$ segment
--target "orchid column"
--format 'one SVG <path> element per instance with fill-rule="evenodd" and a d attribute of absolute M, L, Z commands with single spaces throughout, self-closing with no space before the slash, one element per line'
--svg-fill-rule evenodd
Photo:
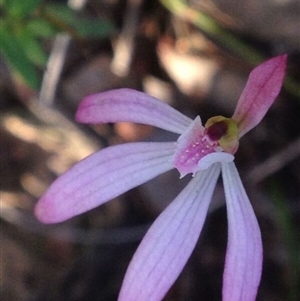
<path fill-rule="evenodd" d="M 161 214 L 152 225 L 139 246 L 128 268 L 119 296 L 119 301 L 156 301 L 161 300 L 178 277 L 191 254 L 201 233 L 216 183 L 221 171 L 224 183 L 228 220 L 228 242 L 223 283 L 223 301 L 248 301 L 255 300 L 261 275 L 262 259 L 262 245 L 259 227 L 253 210 L 233 161 L 239 145 L 239 139 L 258 124 L 265 115 L 280 91 L 285 73 L 286 55 L 282 55 L 264 62 L 252 71 L 232 117 L 214 116 L 203 125 L 199 116 L 192 120 L 164 103 L 144 93 L 128 89 L 119 89 L 93 95 L 86 97 L 79 106 L 76 116 L 77 121 L 90 124 L 127 121 L 148 124 L 179 134 L 178 140 L 173 142 L 138 142 L 109 147 L 96 153 L 81 161 L 55 181 L 36 205 L 35 214 L 40 221 L 46 223 L 57 223 L 90 210 L 166 171 L 176 168 L 181 178 L 190 173 L 194 176 L 189 184 Z"/>

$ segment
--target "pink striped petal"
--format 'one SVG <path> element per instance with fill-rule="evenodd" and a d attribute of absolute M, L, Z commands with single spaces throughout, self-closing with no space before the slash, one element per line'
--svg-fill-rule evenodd
<path fill-rule="evenodd" d="M 83 123 L 95 124 L 99 123 L 120 122 L 125 121 L 146 124 L 150 125 L 176 133 L 180 134 L 184 132 L 186 128 L 192 121 L 192 120 L 170 106 L 163 102 L 142 92 L 124 88 L 105 92 L 88 96 L 83 100 L 79 106 L 76 116 L 76 121 Z"/>
<path fill-rule="evenodd" d="M 109 147 L 97 152 L 78 163 L 54 182 L 39 201 L 35 208 L 35 213 L 38 219 L 44 223 L 57 223 L 87 211 L 100 205 L 129 190 L 173 168 L 171 160 L 175 150 L 175 143 L 131 143 Z"/>
<path fill-rule="evenodd" d="M 238 123 L 239 131 L 239 136 L 241 137 L 257 125 L 265 115 L 279 93 L 282 85 L 286 66 L 287 55 L 282 55 L 271 59 L 259 65 L 251 72 L 245 88 L 242 93 L 233 116 L 231 117 Z"/>
<path fill-rule="evenodd" d="M 224 274 L 223 277 L 223 301 L 255 301 L 261 276 L 262 264 L 262 244 L 259 226 L 253 210 L 242 183 L 234 163 L 222 163 L 222 173 L 227 206 L 228 224 L 228 242 Z"/>
<path fill-rule="evenodd" d="M 188 185 L 178 196 L 162 213 L 156 220 L 147 233 L 137 250 L 131 262 L 127 271 L 119 297 L 118 301 L 157 301 L 161 300 L 178 277 L 191 254 L 200 235 L 207 212 L 220 170 L 220 165 L 216 164 L 207 170 L 198 172 Z"/>

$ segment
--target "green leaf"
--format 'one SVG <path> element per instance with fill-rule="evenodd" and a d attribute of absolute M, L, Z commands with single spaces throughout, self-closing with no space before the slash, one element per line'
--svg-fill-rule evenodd
<path fill-rule="evenodd" d="M 47 56 L 43 49 L 41 45 L 34 37 L 30 31 L 26 30 L 25 30 L 19 34 L 18 37 L 20 43 L 22 48 L 23 48 L 25 53 L 31 62 L 40 67 L 44 67 L 46 64 L 47 60 Z"/>
<path fill-rule="evenodd" d="M 34 11 L 41 2 L 45 0 L 2 0 L 4 7 L 8 12 L 11 16 L 18 17 L 22 17 L 27 15 Z"/>
<path fill-rule="evenodd" d="M 0 49 L 1 53 L 8 62 L 12 68 L 12 69 L 16 71 L 21 75 L 24 80 L 31 88 L 36 89 L 38 88 L 39 82 L 37 72 L 34 66 L 30 61 L 26 55 L 23 48 L 19 41 L 15 36 L 11 36 L 4 28 L 0 27 L 0 32 L 1 38 Z"/>
<path fill-rule="evenodd" d="M 46 12 L 56 17 L 61 20 L 63 20 L 68 23 L 78 18 L 77 12 L 72 9 L 68 6 L 63 4 L 53 4 L 49 3 L 45 8 Z"/>
<path fill-rule="evenodd" d="M 62 30 L 67 32 L 71 35 L 76 35 L 80 37 L 103 37 L 108 36 L 115 32 L 115 29 L 112 23 L 106 20 L 100 19 L 89 19 L 80 17 L 74 10 L 64 5 L 60 5 L 56 4 L 55 5 L 51 4 L 46 7 L 46 14 L 48 21 L 57 26 Z"/>
<path fill-rule="evenodd" d="M 58 34 L 58 30 L 48 22 L 46 20 L 42 19 L 30 19 L 27 24 L 27 28 L 34 36 L 46 38 L 49 37 L 53 37 L 57 32 Z"/>
<path fill-rule="evenodd" d="M 115 32 L 115 29 L 113 25 L 109 21 L 105 20 L 98 20 L 84 19 L 80 19 L 76 21 L 78 22 L 72 24 L 74 27 L 78 35 L 83 37 L 98 38 L 110 36 L 111 34 Z"/>

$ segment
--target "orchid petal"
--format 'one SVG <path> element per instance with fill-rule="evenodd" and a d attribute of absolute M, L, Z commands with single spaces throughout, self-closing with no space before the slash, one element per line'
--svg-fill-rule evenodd
<path fill-rule="evenodd" d="M 232 118 L 238 123 L 239 131 L 239 137 L 241 137 L 257 125 L 265 115 L 279 93 L 282 85 L 286 66 L 287 55 L 282 55 L 271 59 L 259 65 L 251 72 L 245 88 L 244 89 L 238 102 L 236 109 Z"/>
<path fill-rule="evenodd" d="M 144 93 L 129 89 L 118 89 L 88 96 L 83 100 L 79 106 L 76 116 L 78 122 L 95 124 L 100 123 L 119 122 L 126 121 L 150 125 L 176 133 L 180 134 L 184 132 L 186 128 L 192 121 L 191 119 L 181 113 L 165 103 Z"/>
<path fill-rule="evenodd" d="M 60 222 L 96 207 L 141 184 L 173 168 L 171 161 L 175 147 L 175 143 L 151 143 L 131 143 L 109 147 L 91 155 L 78 163 L 54 182 L 39 201 L 35 208 L 35 213 L 38 219 L 44 223 L 53 223 Z"/>
<path fill-rule="evenodd" d="M 118 301 L 158 301 L 162 299 L 179 275 L 191 254 L 195 246 L 201 232 L 203 225 L 220 170 L 220 165 L 216 164 L 209 169 L 201 172 L 198 172 L 188 185 L 178 196 L 162 213 L 153 224 L 142 241 L 135 254 L 131 262 L 127 271 L 119 297 Z"/>
<path fill-rule="evenodd" d="M 259 226 L 252 207 L 246 193 L 234 163 L 222 163 L 222 173 L 227 206 L 228 224 L 228 242 L 224 274 L 223 277 L 223 301 L 254 301 L 256 297 L 257 292 L 261 276 L 262 264 L 262 244 Z"/>

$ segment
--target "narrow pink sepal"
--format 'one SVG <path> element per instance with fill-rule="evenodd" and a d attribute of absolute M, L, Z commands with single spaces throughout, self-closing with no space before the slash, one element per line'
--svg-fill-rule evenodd
<path fill-rule="evenodd" d="M 228 242 L 224 273 L 223 278 L 223 301 L 255 301 L 261 276 L 262 266 L 262 241 L 259 226 L 252 207 L 246 193 L 234 163 L 222 163 L 222 174 L 225 191 L 228 221 Z"/>
<path fill-rule="evenodd" d="M 285 54 L 271 59 L 259 65 L 251 72 L 245 88 L 244 89 L 239 100 L 235 111 L 232 117 L 237 123 L 239 128 L 239 137 L 241 137 L 257 125 L 265 115 L 279 93 L 282 86 L 286 67 L 287 55 Z"/>
<path fill-rule="evenodd" d="M 192 120 L 170 106 L 163 102 L 142 92 L 124 88 L 122 89 L 113 90 L 88 96 L 80 103 L 76 116 L 76 121 L 83 123 L 96 124 L 98 123 L 121 122 L 125 121 L 139 123 L 150 125 L 180 134 L 184 132 L 185 128 L 192 122 Z"/>
<path fill-rule="evenodd" d="M 94 208 L 143 183 L 173 168 L 171 161 L 175 148 L 175 143 L 151 143 L 130 143 L 109 147 L 91 155 L 78 163 L 55 181 L 38 202 L 35 208 L 35 215 L 42 223 L 58 223 Z"/>
<path fill-rule="evenodd" d="M 198 172 L 188 185 L 178 196 L 162 213 L 156 220 L 148 231 L 137 250 L 128 268 L 119 297 L 118 301 L 161 301 L 181 272 L 192 252 L 200 235 L 207 213 L 211 199 L 220 171 L 220 165 L 216 164 L 207 170 Z"/>

